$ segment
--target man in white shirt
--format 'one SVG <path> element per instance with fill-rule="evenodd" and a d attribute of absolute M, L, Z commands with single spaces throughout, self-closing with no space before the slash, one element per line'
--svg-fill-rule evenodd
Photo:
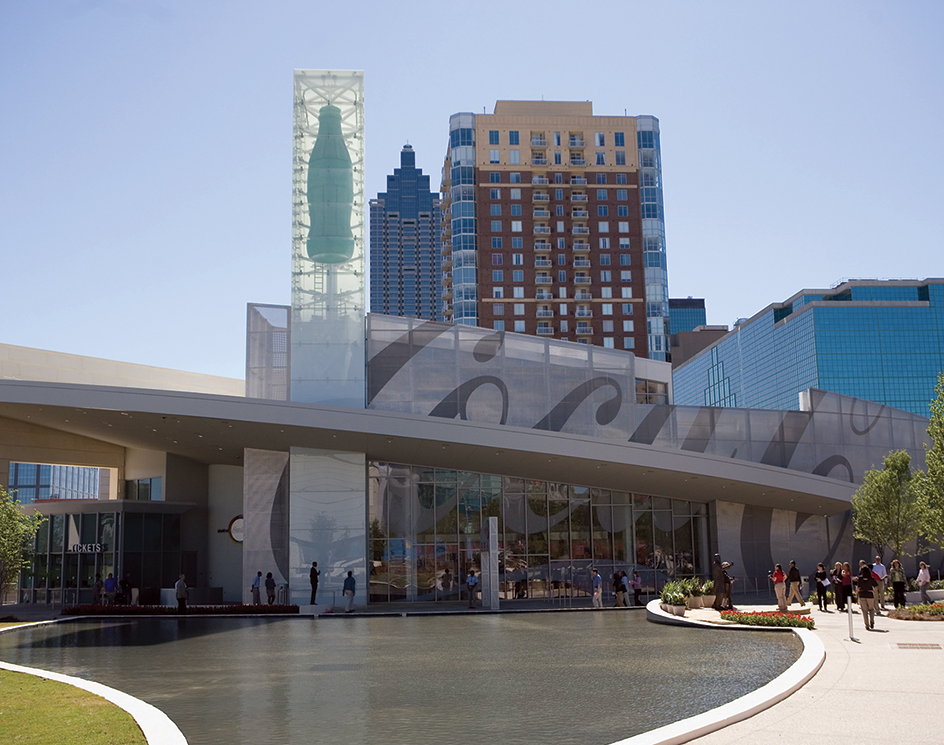
<path fill-rule="evenodd" d="M 882 563 L 880 556 L 875 556 L 875 562 L 872 567 L 872 571 L 876 580 L 876 585 L 874 589 L 874 596 L 876 609 L 885 610 L 885 587 L 888 574 L 886 568 Z"/>
<path fill-rule="evenodd" d="M 592 606 L 595 608 L 602 608 L 602 579 L 596 569 L 592 569 Z"/>

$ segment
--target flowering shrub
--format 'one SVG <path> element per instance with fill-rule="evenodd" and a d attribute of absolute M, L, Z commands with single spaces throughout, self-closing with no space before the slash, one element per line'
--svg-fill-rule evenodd
<path fill-rule="evenodd" d="M 810 617 L 805 617 L 777 612 L 753 612 L 749 613 L 736 611 L 721 611 L 722 619 L 745 625 L 773 627 L 788 627 L 814 629 L 815 625 L 814 619 Z"/>
<path fill-rule="evenodd" d="M 94 605 L 86 604 L 64 608 L 62 613 L 69 616 L 104 615 L 177 615 L 181 613 L 175 606 L 121 605 Z M 187 615 L 248 614 L 252 615 L 265 614 L 296 614 L 300 611 L 298 605 L 267 605 L 235 604 L 222 606 L 190 606 L 184 611 Z"/>
<path fill-rule="evenodd" d="M 909 620 L 944 621 L 944 604 L 940 603 L 935 603 L 931 604 L 918 604 L 893 610 L 888 613 L 888 617 L 900 620 Z"/>

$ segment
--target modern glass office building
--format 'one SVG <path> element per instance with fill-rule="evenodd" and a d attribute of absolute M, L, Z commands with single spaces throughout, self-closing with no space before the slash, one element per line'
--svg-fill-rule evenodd
<path fill-rule="evenodd" d="M 944 280 L 850 280 L 828 290 L 804 290 L 782 303 L 775 303 L 741 324 L 723 338 L 673 371 L 674 396 L 677 404 L 789 409 L 798 407 L 798 394 L 811 387 L 877 402 L 926 417 L 939 371 L 944 370 Z"/>
<path fill-rule="evenodd" d="M 370 305 L 372 312 L 441 321 L 441 266 L 440 243 L 441 217 L 439 196 L 430 191 L 430 177 L 415 166 L 415 153 L 410 145 L 405 145 L 401 153 L 401 163 L 387 179 L 387 189 L 370 202 Z"/>
<path fill-rule="evenodd" d="M 692 331 L 697 327 L 707 325 L 705 302 L 704 298 L 672 298 L 668 299 L 669 325 L 671 333 L 688 332 Z"/>

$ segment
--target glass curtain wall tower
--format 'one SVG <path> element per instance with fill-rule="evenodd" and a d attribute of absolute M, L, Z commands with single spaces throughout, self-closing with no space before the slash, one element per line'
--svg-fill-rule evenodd
<path fill-rule="evenodd" d="M 372 312 L 431 320 L 441 320 L 441 267 L 440 244 L 441 215 L 439 195 L 430 192 L 430 178 L 415 167 L 415 154 L 411 145 L 405 145 L 401 153 L 401 165 L 387 179 L 387 190 L 370 201 L 370 306 Z"/>
<path fill-rule="evenodd" d="M 467 112 L 450 116 L 450 144 L 443 172 L 443 214 L 444 222 L 443 245 L 443 315 L 446 320 L 461 324 L 474 326 L 478 325 L 477 241 L 475 115 Z"/>

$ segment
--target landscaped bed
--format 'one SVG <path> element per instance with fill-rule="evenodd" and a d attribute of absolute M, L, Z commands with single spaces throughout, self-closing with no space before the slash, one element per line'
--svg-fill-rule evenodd
<path fill-rule="evenodd" d="M 897 608 L 888 612 L 887 617 L 900 620 L 927 621 L 944 621 L 944 604 L 940 603 L 932 604 L 919 604 L 910 606 L 903 608 Z"/>
<path fill-rule="evenodd" d="M 172 606 L 126 605 L 81 605 L 64 608 L 62 614 L 67 616 L 140 615 L 144 616 L 163 615 L 218 615 L 222 614 L 237 615 L 299 614 L 299 605 L 268 605 L 234 604 L 218 606 L 188 606 L 184 612 Z"/>
<path fill-rule="evenodd" d="M 769 627 L 788 627 L 814 629 L 815 623 L 813 618 L 777 612 L 756 612 L 722 611 L 720 615 L 723 620 L 745 625 Z"/>

